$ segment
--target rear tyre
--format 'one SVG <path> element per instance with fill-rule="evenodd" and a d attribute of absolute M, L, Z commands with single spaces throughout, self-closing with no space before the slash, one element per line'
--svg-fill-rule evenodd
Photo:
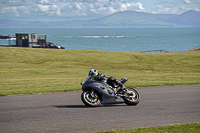
<path fill-rule="evenodd" d="M 125 96 L 122 97 L 124 101 L 127 105 L 133 105 L 133 106 L 138 104 L 140 100 L 140 97 L 138 92 L 134 89 L 130 87 L 125 88 L 131 92 L 131 94 L 129 93 L 125 93 Z"/>
<path fill-rule="evenodd" d="M 93 92 L 93 93 L 92 95 L 92 91 L 83 91 L 82 96 L 81 94 L 81 99 L 84 104 L 89 107 L 95 107 L 99 106 L 101 102 L 100 103 L 100 98 L 97 93 Z"/>

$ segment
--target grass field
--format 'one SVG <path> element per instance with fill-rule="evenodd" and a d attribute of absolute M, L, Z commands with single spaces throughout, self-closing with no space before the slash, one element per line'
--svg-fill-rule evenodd
<path fill-rule="evenodd" d="M 180 124 L 175 124 L 161 127 L 157 127 L 143 128 L 139 128 L 127 130 L 115 130 L 103 132 L 98 132 L 101 133 L 200 133 L 200 125 L 197 121 L 196 123 L 192 123 Z"/>
<path fill-rule="evenodd" d="M 55 49 L 43 49 L 27 48 L 5 47 L 0 47 L 0 96 L 19 94 L 31 94 L 35 93 L 58 92 L 62 92 L 76 90 L 80 90 L 81 86 L 80 84 L 90 69 L 98 69 L 100 73 L 104 73 L 108 76 L 113 76 L 119 79 L 125 77 L 130 79 L 126 84 L 126 86 L 134 87 L 157 86 L 173 85 L 194 84 L 200 84 L 200 52 L 165 53 L 145 53 L 123 52 L 77 50 Z"/>

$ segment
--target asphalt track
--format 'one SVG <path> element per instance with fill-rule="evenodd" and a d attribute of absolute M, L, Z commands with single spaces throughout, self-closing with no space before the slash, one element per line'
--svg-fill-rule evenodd
<path fill-rule="evenodd" d="M 81 91 L 75 92 L 52 93 L 44 94 L 22 95 L 17 95 L 2 97 L 0 97 L 0 133 L 47 133 L 90 132 L 103 131 L 115 129 L 127 129 L 143 127 L 152 127 L 161 126 L 178 123 L 196 122 L 200 122 L 200 85 L 183 85 L 181 86 L 148 87 L 142 88 L 137 88 L 137 89 L 141 96 L 141 102 L 136 106 L 128 106 L 124 104 L 108 105 L 95 108 L 89 108 L 84 105 L 80 99 Z"/>

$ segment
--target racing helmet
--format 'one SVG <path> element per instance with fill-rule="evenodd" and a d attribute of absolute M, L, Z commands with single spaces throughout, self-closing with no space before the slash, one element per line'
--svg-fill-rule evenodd
<path fill-rule="evenodd" d="M 98 74 L 98 70 L 92 69 L 91 69 L 88 74 L 89 77 L 91 78 L 95 78 Z"/>

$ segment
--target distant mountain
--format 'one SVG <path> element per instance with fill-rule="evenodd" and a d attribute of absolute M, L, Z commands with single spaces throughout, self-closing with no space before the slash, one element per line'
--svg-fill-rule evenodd
<path fill-rule="evenodd" d="M 188 11 L 179 15 L 176 17 L 176 16 L 169 19 L 167 20 L 178 25 L 186 25 L 190 26 L 199 27 L 200 25 L 200 12 L 196 12 L 196 11 L 191 10 L 189 11 Z"/>
<path fill-rule="evenodd" d="M 128 27 L 133 28 L 138 28 L 159 27 L 200 27 L 200 12 L 199 12 L 191 10 L 178 15 L 170 14 L 153 14 L 141 12 L 129 11 L 118 12 L 108 16 L 102 18 L 90 20 L 78 20 L 74 21 L 54 22 L 45 22 L 35 21 L 29 22 L 23 21 L 19 21 L 4 19 L 0 20 L 0 27 L 3 28 L 124 28 Z"/>

